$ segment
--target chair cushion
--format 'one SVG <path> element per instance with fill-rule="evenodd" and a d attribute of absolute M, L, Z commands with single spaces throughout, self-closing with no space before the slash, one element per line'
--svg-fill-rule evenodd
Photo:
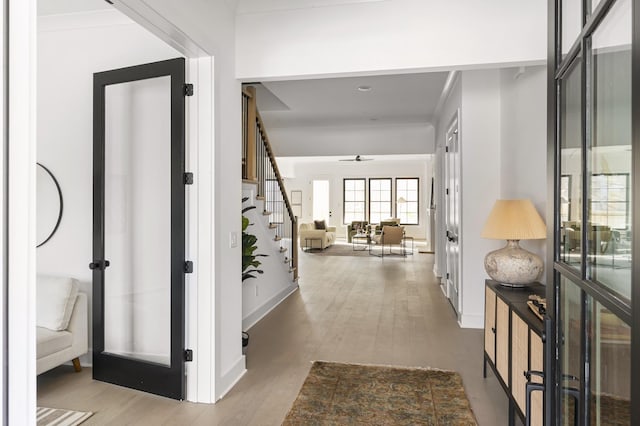
<path fill-rule="evenodd" d="M 37 345 L 37 358 L 39 359 L 46 356 L 60 351 L 68 347 L 71 347 L 73 338 L 72 334 L 67 331 L 55 331 L 42 327 L 36 327 Z"/>
<path fill-rule="evenodd" d="M 324 230 L 326 229 L 326 225 L 325 220 L 314 220 L 315 228 L 316 229 L 320 230 Z"/>
<path fill-rule="evenodd" d="M 46 328 L 55 331 L 65 330 L 68 326 L 69 322 L 77 296 L 78 288 L 77 281 L 71 278 L 38 275 L 36 282 L 36 312 L 37 326 Z"/>

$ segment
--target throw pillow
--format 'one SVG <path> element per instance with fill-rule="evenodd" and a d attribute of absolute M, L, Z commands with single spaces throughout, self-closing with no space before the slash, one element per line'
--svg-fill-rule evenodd
<path fill-rule="evenodd" d="M 36 298 L 37 300 L 36 313 L 37 326 L 46 328 L 55 331 L 61 331 L 67 329 L 69 322 L 77 296 L 78 290 L 78 284 L 76 280 L 71 278 L 55 277 L 38 275 L 36 281 Z"/>
<path fill-rule="evenodd" d="M 326 224 L 324 220 L 314 220 L 315 228 L 316 229 L 322 230 L 326 230 Z"/>

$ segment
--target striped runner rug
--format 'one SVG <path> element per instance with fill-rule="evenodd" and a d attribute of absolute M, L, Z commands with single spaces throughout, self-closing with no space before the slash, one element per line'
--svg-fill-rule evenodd
<path fill-rule="evenodd" d="M 41 407 L 37 407 L 37 426 L 75 426 L 80 424 L 90 417 L 94 413 L 90 412 L 83 412 L 61 409 Z"/>

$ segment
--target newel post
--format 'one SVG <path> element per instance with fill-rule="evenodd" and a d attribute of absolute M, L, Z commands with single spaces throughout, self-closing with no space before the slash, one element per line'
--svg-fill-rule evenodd
<path fill-rule="evenodd" d="M 244 89 L 249 95 L 248 103 L 247 130 L 246 170 L 246 179 L 252 181 L 256 181 L 257 177 L 256 156 L 257 158 L 256 141 L 256 127 L 257 115 L 256 92 L 255 87 L 249 86 Z"/>

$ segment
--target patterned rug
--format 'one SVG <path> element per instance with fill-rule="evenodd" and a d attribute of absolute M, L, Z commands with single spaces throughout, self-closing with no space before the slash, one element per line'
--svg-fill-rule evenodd
<path fill-rule="evenodd" d="M 81 424 L 90 417 L 94 413 L 88 412 L 82 412 L 69 410 L 41 407 L 37 407 L 36 417 L 37 419 L 37 426 L 75 426 Z"/>
<path fill-rule="evenodd" d="M 415 368 L 402 368 L 334 363 L 315 361 L 292 407 L 284 420 L 283 425 L 341 425 L 358 424 L 377 425 L 453 425 L 458 426 L 477 425 L 476 421 L 465 393 L 460 375 L 455 372 Z"/>

